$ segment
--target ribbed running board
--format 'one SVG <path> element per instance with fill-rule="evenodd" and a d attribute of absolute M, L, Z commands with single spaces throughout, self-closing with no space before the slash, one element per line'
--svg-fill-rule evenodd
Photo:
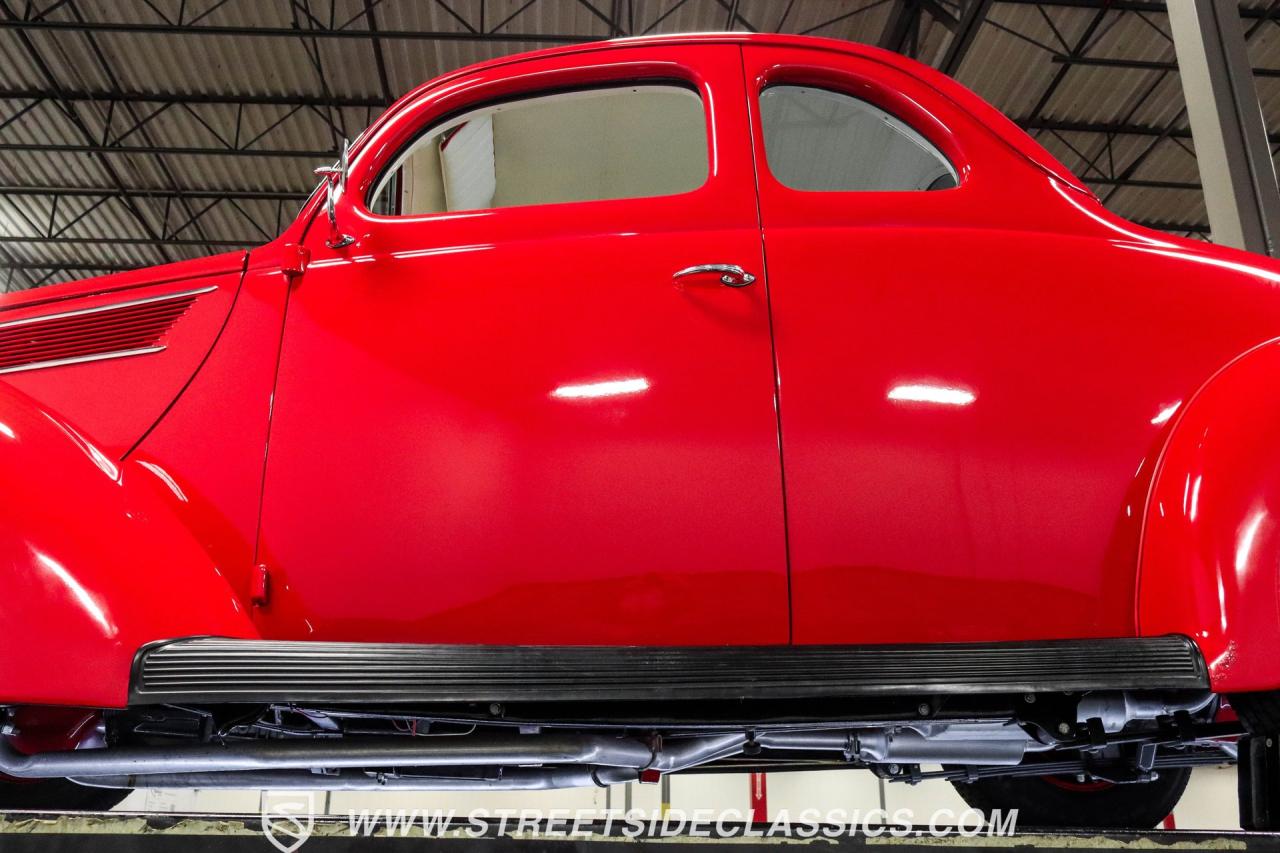
<path fill-rule="evenodd" d="M 966 644 L 852 646 L 632 647 L 428 645 L 273 641 L 195 638 L 150 644 L 138 652 L 131 680 L 131 703 L 324 701 L 330 703 L 734 700 L 955 693 L 1001 693 L 1099 689 L 1207 689 L 1207 671 L 1195 645 L 1183 636 Z"/>

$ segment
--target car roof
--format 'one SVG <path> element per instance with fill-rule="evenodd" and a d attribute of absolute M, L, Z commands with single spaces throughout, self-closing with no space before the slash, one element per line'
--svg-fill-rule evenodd
<path fill-rule="evenodd" d="M 564 45 L 491 59 L 452 71 L 419 85 L 397 100 L 375 123 L 375 128 L 436 87 L 462 76 L 537 59 L 637 47 L 706 44 L 762 45 L 834 52 L 858 57 L 887 66 L 917 78 L 967 112 L 1023 157 L 1064 184 L 1092 197 L 1092 192 L 1058 160 L 996 108 L 950 77 L 926 65 L 893 52 L 864 44 L 837 39 L 773 33 L 707 32 L 639 36 Z"/>

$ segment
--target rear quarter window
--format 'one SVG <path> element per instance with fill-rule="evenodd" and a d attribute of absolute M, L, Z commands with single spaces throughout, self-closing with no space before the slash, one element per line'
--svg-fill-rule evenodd
<path fill-rule="evenodd" d="M 774 85 L 763 90 L 758 98 L 768 166 L 772 176 L 789 189 L 819 192 L 876 191 L 924 191 L 949 189 L 959 185 L 956 171 L 946 157 L 921 134 L 894 116 L 868 102 L 843 93 L 821 88 L 791 85 Z"/>

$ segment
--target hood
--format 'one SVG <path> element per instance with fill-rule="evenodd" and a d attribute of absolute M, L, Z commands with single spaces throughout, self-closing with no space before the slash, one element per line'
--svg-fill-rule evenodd
<path fill-rule="evenodd" d="M 96 295 L 193 278 L 243 270 L 248 253 L 242 249 L 199 258 L 59 283 L 0 295 L 0 321 L 4 318 L 6 312 L 90 297 Z"/>

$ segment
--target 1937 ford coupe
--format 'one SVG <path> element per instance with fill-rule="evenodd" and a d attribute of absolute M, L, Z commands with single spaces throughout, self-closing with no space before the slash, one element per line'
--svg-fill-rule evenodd
<path fill-rule="evenodd" d="M 1152 232 L 1115 217 L 1055 159 L 974 94 L 932 69 L 879 50 L 827 40 L 734 34 L 646 38 L 550 50 L 464 68 L 407 94 L 359 138 L 280 237 L 261 248 L 6 296 L 0 303 L 0 538 L 4 803 L 101 806 L 135 786 L 367 789 L 528 789 L 614 783 L 686 770 L 864 766 L 892 779 L 948 778 L 979 808 L 1023 808 L 1023 822 L 1151 825 L 1170 810 L 1194 764 L 1222 762 L 1241 730 L 1219 713 L 1226 696 L 1253 732 L 1280 730 L 1280 395 L 1280 266 L 1267 259 Z"/>

